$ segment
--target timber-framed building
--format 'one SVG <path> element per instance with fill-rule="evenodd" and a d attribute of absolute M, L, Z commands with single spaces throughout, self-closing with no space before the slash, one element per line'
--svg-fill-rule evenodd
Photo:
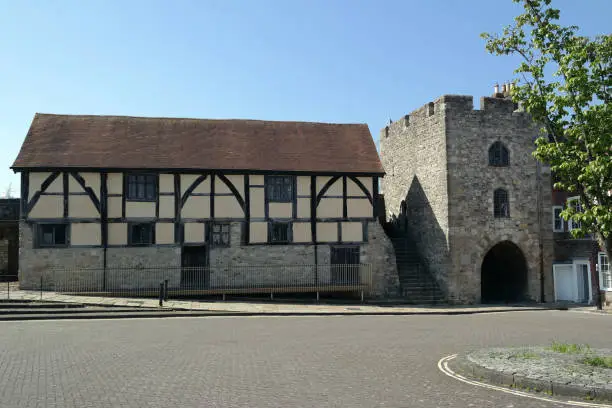
<path fill-rule="evenodd" d="M 226 265 L 302 265 L 371 264 L 374 295 L 387 295 L 397 288 L 397 275 L 393 250 L 376 217 L 379 181 L 384 171 L 367 125 L 243 120 L 223 120 L 36 114 L 12 170 L 21 173 L 21 205 L 19 277 L 21 288 L 35 287 L 44 271 L 84 269 L 100 271 L 104 275 L 117 268 L 144 268 L 137 282 L 124 282 L 118 277 L 103 277 L 110 282 L 120 280 L 122 285 L 157 285 L 159 276 L 146 274 L 146 266 L 168 267 L 170 286 L 182 286 L 191 279 L 198 279 L 211 287 L 227 278 L 227 269 L 213 267 Z M 206 266 L 204 277 L 187 276 L 180 267 Z M 232 276 L 233 282 L 250 283 L 246 267 L 241 276 Z M 297 283 L 307 280 L 301 268 L 291 279 Z M 318 281 L 329 282 L 333 277 L 319 272 Z M 69 279 L 78 280 L 82 274 L 72 273 Z"/>

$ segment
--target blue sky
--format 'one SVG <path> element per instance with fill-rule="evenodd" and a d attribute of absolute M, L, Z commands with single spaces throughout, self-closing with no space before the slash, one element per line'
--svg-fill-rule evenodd
<path fill-rule="evenodd" d="M 15 195 L 19 195 L 19 179 L 10 169 L 35 113 L 96 114 L 348 122 L 367 123 L 375 140 L 390 118 L 394 120 L 445 93 L 481 96 L 492 92 L 493 83 L 511 79 L 515 60 L 487 55 L 479 35 L 482 31 L 499 32 L 521 9 L 509 0 L 403 0 L 175 0 L 103 0 L 11 1 L 0 1 L 0 197 L 11 182 Z M 579 25 L 587 35 L 609 32 L 612 0 L 556 0 L 553 5 L 561 9 L 563 22 Z"/>

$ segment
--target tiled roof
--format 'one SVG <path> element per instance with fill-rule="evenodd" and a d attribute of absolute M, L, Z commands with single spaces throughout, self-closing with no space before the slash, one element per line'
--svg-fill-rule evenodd
<path fill-rule="evenodd" d="M 380 174 L 385 173 L 367 124 L 339 124 L 226 119 L 222 120 L 132 117 L 116 116 L 36 114 L 13 167 L 14 169 L 35 168 L 59 168 L 64 167 L 106 169 L 240 170 Z"/>

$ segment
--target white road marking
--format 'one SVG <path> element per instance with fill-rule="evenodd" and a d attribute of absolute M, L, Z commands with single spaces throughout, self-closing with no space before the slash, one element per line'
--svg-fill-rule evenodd
<path fill-rule="evenodd" d="M 571 406 L 601 408 L 612 408 L 612 405 L 593 403 L 578 401 L 565 401 L 537 396 L 530 393 L 509 389 L 505 387 L 497 386 L 468 379 L 456 373 L 448 367 L 448 362 L 457 357 L 457 353 L 441 358 L 438 363 L 438 367 L 445 375 L 468 384 L 511 394 L 522 397 L 548 402 L 552 404 L 559 404 Z"/>

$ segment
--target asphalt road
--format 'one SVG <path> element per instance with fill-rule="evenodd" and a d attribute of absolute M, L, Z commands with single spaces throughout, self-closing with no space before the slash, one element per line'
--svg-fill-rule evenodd
<path fill-rule="evenodd" d="M 453 316 L 233 317 L 108 320 L 0 322 L 0 407 L 394 407 L 555 407 L 550 403 L 531 400 L 462 383 L 441 373 L 436 366 L 442 356 L 485 346 L 505 346 L 549 343 L 553 340 L 588 343 L 593 347 L 610 347 L 612 343 L 612 316 L 560 311 L 539 311 Z"/>

